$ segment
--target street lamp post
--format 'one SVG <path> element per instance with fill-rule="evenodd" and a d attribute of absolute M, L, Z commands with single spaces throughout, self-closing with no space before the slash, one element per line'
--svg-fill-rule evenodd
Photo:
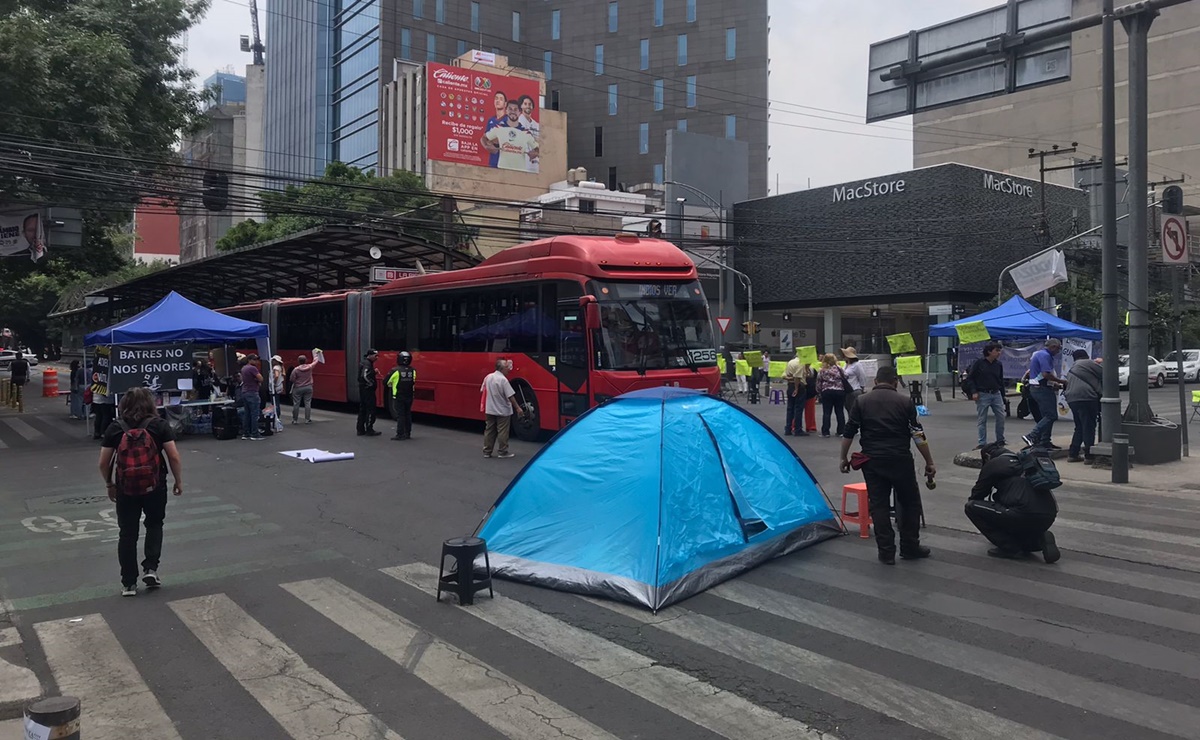
<path fill-rule="evenodd" d="M 721 315 L 725 315 L 726 276 L 725 271 L 729 271 L 740 276 L 745 286 L 744 273 L 738 272 L 727 266 L 726 224 L 723 203 L 723 192 L 721 200 L 715 199 L 705 191 L 683 182 L 672 180 L 665 180 L 663 184 L 668 184 L 683 188 L 703 199 L 717 217 L 719 229 L 720 260 L 709 260 L 718 266 L 718 311 Z M 682 235 L 682 219 L 679 233 Z"/>

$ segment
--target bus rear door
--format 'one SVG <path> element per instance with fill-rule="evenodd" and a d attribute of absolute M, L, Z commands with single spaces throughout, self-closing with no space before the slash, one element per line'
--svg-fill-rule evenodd
<path fill-rule="evenodd" d="M 576 300 L 560 301 L 558 305 L 558 335 L 559 351 L 556 359 L 555 372 L 558 382 L 559 429 L 565 427 L 568 423 L 582 414 L 590 407 L 590 377 L 589 362 L 591 355 L 589 340 L 589 333 L 586 329 L 586 309 Z"/>

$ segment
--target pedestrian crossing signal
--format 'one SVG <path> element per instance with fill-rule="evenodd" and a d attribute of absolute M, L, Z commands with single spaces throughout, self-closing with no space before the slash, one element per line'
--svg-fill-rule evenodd
<path fill-rule="evenodd" d="M 756 335 L 760 332 L 760 328 L 759 322 L 751 321 L 747 321 L 742 324 L 744 333 L 751 336 Z"/>

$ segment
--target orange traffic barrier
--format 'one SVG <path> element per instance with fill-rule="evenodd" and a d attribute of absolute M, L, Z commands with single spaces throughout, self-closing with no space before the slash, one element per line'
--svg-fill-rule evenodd
<path fill-rule="evenodd" d="M 53 368 L 47 368 L 43 370 L 43 397 L 58 397 L 59 391 L 57 369 Z"/>

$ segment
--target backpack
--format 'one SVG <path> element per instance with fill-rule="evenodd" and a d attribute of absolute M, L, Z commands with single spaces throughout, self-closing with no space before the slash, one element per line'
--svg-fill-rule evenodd
<path fill-rule="evenodd" d="M 1027 448 L 1016 453 L 1017 460 L 1023 474 L 1034 488 L 1038 490 L 1051 490 L 1061 486 L 1061 478 L 1056 466 L 1051 457 L 1044 452 L 1033 448 Z"/>
<path fill-rule="evenodd" d="M 159 486 L 161 476 L 160 447 L 146 427 L 155 419 L 151 417 L 143 421 L 139 426 L 131 428 L 125 421 L 119 421 L 123 434 L 115 454 L 116 485 L 120 494 L 132 496 L 147 495 L 153 493 Z"/>

